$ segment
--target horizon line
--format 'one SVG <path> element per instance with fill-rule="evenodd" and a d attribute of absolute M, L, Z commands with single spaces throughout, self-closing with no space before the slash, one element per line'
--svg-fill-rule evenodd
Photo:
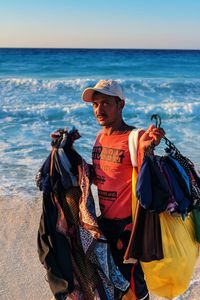
<path fill-rule="evenodd" d="M 176 51 L 200 51 L 200 48 L 131 48 L 113 47 L 114 48 L 108 47 L 110 48 L 89 47 L 85 48 L 87 47 L 22 47 L 16 46 L 18 47 L 0 47 L 0 49 L 43 49 L 68 50 L 152 50 L 163 51 L 167 50 Z"/>

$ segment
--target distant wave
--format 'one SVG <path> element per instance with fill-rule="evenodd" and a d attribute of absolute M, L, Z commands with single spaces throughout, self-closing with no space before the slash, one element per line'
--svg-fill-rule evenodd
<path fill-rule="evenodd" d="M 87 79 L 83 79 L 79 78 L 75 79 L 67 79 L 53 80 L 55 79 L 49 80 L 40 79 L 28 78 L 0 78 L 0 87 L 6 92 L 13 91 L 17 88 L 25 88 L 23 89 L 29 88 L 31 92 L 32 91 L 41 90 L 39 89 L 48 90 L 56 90 L 62 88 L 70 88 L 76 90 L 82 90 L 88 86 L 90 85 L 94 85 L 96 81 L 95 80 Z"/>
<path fill-rule="evenodd" d="M 84 89 L 89 86 L 94 85 L 96 81 L 88 78 L 83 79 L 79 78 L 75 79 L 51 80 L 34 79 L 28 78 L 8 78 L 6 79 L 0 79 L 0 93 L 1 103 L 0 114 L 1 118 L 43 118 L 47 120 L 56 119 L 62 119 L 67 114 L 72 114 L 77 117 L 82 116 L 88 113 L 88 105 L 81 101 L 81 94 Z M 200 80 L 189 80 L 153 79 L 133 79 L 132 80 L 118 79 L 119 82 L 122 83 L 125 91 L 127 106 L 129 106 L 135 114 L 144 116 L 156 112 L 154 111 L 171 116 L 183 116 L 187 115 L 196 117 L 200 117 Z"/>
<path fill-rule="evenodd" d="M 70 88 L 78 91 L 82 91 L 86 87 L 94 85 L 97 81 L 97 79 L 84 78 L 68 79 L 61 79 L 57 80 L 53 79 L 50 80 L 29 78 L 0 78 L 0 87 L 5 91 L 13 91 L 17 88 L 29 88 L 34 91 L 38 89 L 51 90 L 56 90 L 62 88 Z M 152 78 L 134 78 L 130 79 L 117 79 L 115 80 L 122 84 L 125 90 L 129 92 L 134 92 L 142 88 L 145 94 L 145 91 L 154 92 L 158 90 L 169 91 L 175 89 L 177 93 L 183 91 L 183 89 L 188 92 L 194 92 L 199 94 L 200 88 L 200 79 L 184 79 L 158 78 L 160 79 Z"/>
<path fill-rule="evenodd" d="M 69 96 L 73 98 L 78 96 L 80 97 L 82 92 L 86 87 L 95 85 L 96 81 L 88 78 L 83 78 L 55 80 L 53 79 L 49 80 L 29 78 L 0 78 L 0 95 L 2 98 L 3 103 L 11 101 L 21 101 L 15 97 L 20 95 L 21 99 L 25 98 L 28 100 L 27 96 L 34 97 L 40 97 L 42 101 L 47 95 L 51 101 L 51 97 L 60 97 Z M 190 100 L 200 100 L 200 79 L 180 79 L 158 78 L 160 79 L 150 78 L 137 79 L 115 79 L 123 85 L 125 94 L 127 99 L 132 98 L 135 100 L 143 98 L 153 100 L 159 99 L 163 101 L 166 97 L 180 100 L 184 102 Z"/>
<path fill-rule="evenodd" d="M 56 104 L 50 104 L 46 103 L 46 104 L 29 105 L 25 107 L 21 106 L 9 108 L 9 110 L 5 109 L 0 109 L 0 117 L 1 119 L 0 124 L 4 122 L 10 123 L 14 120 L 21 119 L 26 119 L 26 123 L 31 122 L 42 119 L 47 120 L 61 120 L 67 117 L 67 115 L 79 119 L 89 116 L 89 107 L 84 103 L 68 104 L 64 105 Z M 200 117 L 200 102 L 196 101 L 196 102 L 185 103 L 165 101 L 166 102 L 151 104 L 142 103 L 135 105 L 135 103 L 129 104 L 125 109 L 127 115 L 133 114 L 139 117 L 147 117 L 155 112 L 167 116 L 176 118 L 181 116 L 185 117 L 189 116 L 193 117 L 198 118 Z"/>
<path fill-rule="evenodd" d="M 179 116 L 190 116 L 199 117 L 200 115 L 200 101 L 192 102 L 188 103 L 180 102 L 173 102 L 169 100 L 171 99 L 167 99 L 161 103 L 150 104 L 146 103 L 145 104 L 141 103 L 140 105 L 135 106 L 135 104 L 133 104 L 133 109 L 135 113 L 141 115 L 141 114 L 146 115 L 150 115 L 156 112 L 156 113 L 160 113 L 163 115 L 167 115 L 176 117 Z"/>

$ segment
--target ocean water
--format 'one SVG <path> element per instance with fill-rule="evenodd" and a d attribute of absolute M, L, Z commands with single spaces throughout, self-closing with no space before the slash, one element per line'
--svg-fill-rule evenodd
<path fill-rule="evenodd" d="M 0 187 L 0 197 L 11 199 L 21 199 L 30 200 L 35 199 L 37 191 L 35 184 L 35 174 L 50 151 L 50 133 L 58 128 L 75 126 L 79 131 L 82 137 L 75 144 L 76 149 L 87 161 L 91 163 L 91 150 L 96 135 L 100 128 L 93 115 L 91 105 L 82 102 L 81 97 L 82 91 L 87 87 L 93 85 L 100 79 L 115 79 L 123 85 L 126 101 L 126 105 L 124 109 L 124 118 L 126 122 L 137 127 L 147 128 L 151 123 L 150 118 L 152 114 L 159 113 L 162 119 L 162 127 L 166 130 L 166 135 L 178 148 L 181 152 L 192 160 L 200 170 L 200 51 L 138 50 L 62 49 L 0 49 L 0 172 L 1 176 Z M 157 151 L 161 154 L 166 146 L 163 141 Z"/>

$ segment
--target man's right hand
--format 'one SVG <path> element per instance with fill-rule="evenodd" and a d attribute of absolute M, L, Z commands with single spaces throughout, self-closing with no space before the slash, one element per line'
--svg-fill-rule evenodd
<path fill-rule="evenodd" d="M 158 145 L 163 137 L 164 137 L 165 133 L 165 131 L 161 128 L 157 128 L 153 125 L 150 125 L 146 131 L 144 131 L 139 140 L 139 149 L 141 152 L 145 152 L 145 150 L 151 146 L 153 141 L 156 144 L 154 145 Z"/>

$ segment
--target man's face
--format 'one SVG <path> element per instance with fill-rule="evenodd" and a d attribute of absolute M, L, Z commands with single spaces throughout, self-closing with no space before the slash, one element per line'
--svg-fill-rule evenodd
<path fill-rule="evenodd" d="M 99 94 L 94 95 L 93 101 L 92 103 L 95 116 L 98 122 L 101 126 L 109 127 L 115 124 L 121 120 L 121 114 L 122 108 L 121 101 L 117 101 L 115 97 L 114 97 L 99 93 Z"/>

